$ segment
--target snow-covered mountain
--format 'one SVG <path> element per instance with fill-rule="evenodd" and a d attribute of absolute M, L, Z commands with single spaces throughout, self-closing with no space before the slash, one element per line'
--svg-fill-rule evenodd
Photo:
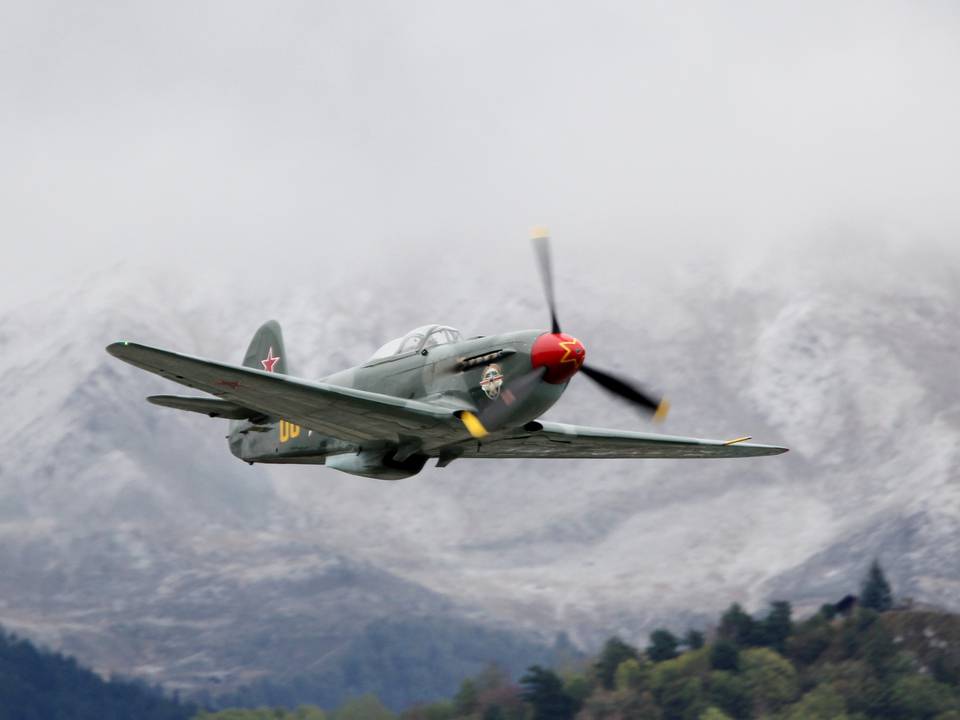
<path fill-rule="evenodd" d="M 594 364 L 624 371 L 665 390 L 676 408 L 664 432 L 728 438 L 750 432 L 758 441 L 787 444 L 792 452 L 776 458 L 711 461 L 459 461 L 398 483 L 362 479 L 315 467 L 248 467 L 228 455 L 220 422 L 147 405 L 144 395 L 181 390 L 109 358 L 102 346 L 123 337 L 208 357 L 237 360 L 259 322 L 274 316 L 283 323 L 292 372 L 314 378 L 364 359 L 386 340 L 424 322 L 446 322 L 478 334 L 543 324 L 544 313 L 536 284 L 517 288 L 514 276 L 464 275 L 458 258 L 433 258 L 426 284 L 402 267 L 324 272 L 314 281 L 256 288 L 204 276 L 199 270 L 111 268 L 54 295 L 0 312 L 0 390 L 4 410 L 0 449 L 0 622 L 96 664 L 192 690 L 214 678 L 227 686 L 303 666 L 332 651 L 377 618 L 445 614 L 543 634 L 564 630 L 587 646 L 615 631 L 635 640 L 657 623 L 683 630 L 736 600 L 754 608 L 781 596 L 811 605 L 841 596 L 874 556 L 880 556 L 901 595 L 960 609 L 960 317 L 960 272 L 952 260 L 887 248 L 829 245 L 740 265 L 689 264 L 637 283 L 629 268 L 605 267 L 602 273 L 558 270 L 562 323 L 584 341 Z M 643 427 L 633 412 L 576 379 L 550 418 L 596 425 Z"/>

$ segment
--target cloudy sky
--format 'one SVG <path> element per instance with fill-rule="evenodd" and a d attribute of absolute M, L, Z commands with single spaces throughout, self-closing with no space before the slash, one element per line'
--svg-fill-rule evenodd
<path fill-rule="evenodd" d="M 0 231 L 4 252 L 1 301 L 7 304 L 88 275 L 95 267 L 140 268 L 159 262 L 193 272 L 282 273 L 294 268 L 320 272 L 339 262 L 347 273 L 436 250 L 463 256 L 465 267 L 511 256 L 532 224 L 547 223 L 572 258 L 624 258 L 654 266 L 683 253 L 738 255 L 778 251 L 819 235 L 855 232 L 919 246 L 960 246 L 960 7 L 954 2 L 669 3 L 665 2 L 249 2 L 81 3 L 3 0 L 0 32 Z"/>

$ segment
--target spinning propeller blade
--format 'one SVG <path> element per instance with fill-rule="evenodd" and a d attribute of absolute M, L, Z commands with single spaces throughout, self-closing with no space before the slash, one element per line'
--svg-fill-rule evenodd
<path fill-rule="evenodd" d="M 653 420 L 659 421 L 665 418 L 669 410 L 669 403 L 664 399 L 651 396 L 627 380 L 619 378 L 608 372 L 597 369 L 591 366 L 584 365 L 580 371 L 607 391 L 648 411 L 653 412 Z"/>
<path fill-rule="evenodd" d="M 549 231 L 544 227 L 533 228 L 531 236 L 551 318 L 551 333 L 556 334 L 561 332 L 557 316 L 555 301 Z"/>

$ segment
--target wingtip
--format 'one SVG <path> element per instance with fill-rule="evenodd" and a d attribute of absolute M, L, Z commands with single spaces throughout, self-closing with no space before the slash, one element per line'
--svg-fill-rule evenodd
<path fill-rule="evenodd" d="M 122 340 L 121 341 L 117 341 L 110 344 L 105 348 L 106 352 L 114 356 L 119 356 L 122 352 L 123 348 L 127 347 L 129 345 L 129 341 Z"/>
<path fill-rule="evenodd" d="M 745 446 L 757 450 L 763 450 L 762 454 L 769 455 L 776 455 L 788 452 L 789 448 L 779 446 L 760 444 L 748 444 Z M 752 436 L 748 435 L 721 442 L 725 446 L 736 446 L 744 444 L 753 439 Z"/>
<path fill-rule="evenodd" d="M 783 454 L 789 452 L 789 448 L 777 446 L 765 445 L 752 446 L 755 447 L 761 447 L 766 450 L 765 454 L 770 455 L 776 455 Z"/>

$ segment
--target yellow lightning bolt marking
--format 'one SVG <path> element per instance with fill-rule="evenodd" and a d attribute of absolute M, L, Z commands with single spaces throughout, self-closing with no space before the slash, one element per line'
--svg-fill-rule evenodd
<path fill-rule="evenodd" d="M 480 439 L 489 434 L 487 430 L 476 416 L 472 412 L 466 411 L 461 414 L 460 419 L 470 434 L 476 439 Z"/>
<path fill-rule="evenodd" d="M 569 340 L 560 342 L 559 346 L 563 348 L 565 352 L 560 361 L 561 364 L 570 363 L 576 364 L 578 368 L 581 366 L 584 360 L 584 354 L 582 353 L 578 356 L 575 355 L 574 350 L 574 346 L 580 343 L 576 338 L 572 338 Z"/>

